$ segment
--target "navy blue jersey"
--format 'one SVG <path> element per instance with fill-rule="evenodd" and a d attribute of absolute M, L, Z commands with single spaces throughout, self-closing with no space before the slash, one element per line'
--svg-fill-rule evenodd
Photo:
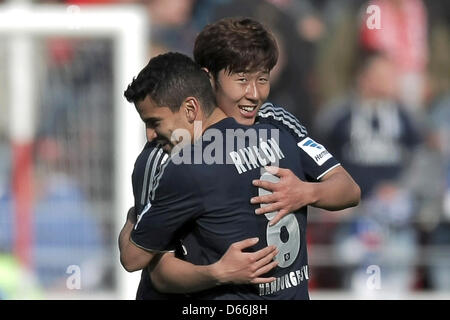
<path fill-rule="evenodd" d="M 135 209 L 138 219 L 150 208 L 152 198 L 154 198 L 154 191 L 163 172 L 168 156 L 155 142 L 147 142 L 143 149 L 137 158 L 135 162 L 132 178 L 133 193 L 135 202 Z M 147 268 L 141 272 L 141 278 L 136 296 L 136 300 L 157 300 L 176 299 L 178 300 L 190 297 L 186 295 L 160 293 L 153 285 Z M 193 236 L 187 233 L 180 239 L 174 251 L 177 258 L 195 260 L 194 255 L 200 254 L 200 248 Z M 187 228 L 187 231 L 191 229 Z"/>
<path fill-rule="evenodd" d="M 284 109 L 269 102 L 260 107 L 256 121 L 259 123 L 267 123 L 272 124 L 278 127 L 282 127 L 289 131 L 294 139 L 295 139 L 299 148 L 298 150 L 303 166 L 303 171 L 307 181 L 314 182 L 318 181 L 327 173 L 340 164 L 334 158 L 326 149 L 326 148 L 310 137 L 305 127 L 299 123 L 296 117 Z M 334 159 L 331 161 L 327 160 Z"/>
<path fill-rule="evenodd" d="M 155 183 L 162 172 L 161 170 L 168 157 L 168 156 L 161 148 L 157 147 L 156 143 L 147 142 L 143 149 L 136 160 L 132 176 L 132 182 L 136 213 L 139 217 L 148 208 L 154 187 Z M 137 292 L 136 297 L 137 300 L 155 300 L 178 299 L 183 297 L 180 295 L 162 293 L 155 289 L 151 281 L 150 275 L 146 267 L 141 274 L 141 278 Z"/>
<path fill-rule="evenodd" d="M 269 227 L 268 223 L 276 213 L 257 215 L 253 212 L 259 207 L 250 203 L 249 199 L 263 192 L 251 184 L 253 180 L 272 176 L 264 170 L 264 165 L 273 165 L 291 169 L 301 180 L 307 180 L 309 176 L 318 179 L 326 172 L 337 165 L 337 161 L 320 145 L 305 135 L 296 137 L 280 122 L 263 121 L 251 127 L 240 125 L 233 118 L 226 118 L 207 129 L 200 142 L 187 146 L 167 162 L 155 188 L 149 209 L 142 214 L 130 238 L 137 245 L 147 250 L 160 251 L 174 250 L 180 237 L 193 225 L 193 233 L 203 253 L 190 261 L 195 264 L 210 264 L 219 260 L 232 243 L 256 236 L 261 240 L 249 251 L 255 251 L 273 243 L 280 251 L 276 258 L 280 264 L 266 276 L 277 277 L 273 283 L 262 285 L 226 285 L 202 292 L 198 297 L 209 299 L 308 299 L 308 269 L 306 243 L 306 232 L 307 214 L 306 207 L 288 215 L 274 226 Z M 302 151 L 312 160 L 302 160 Z M 318 173 L 317 166 L 323 172 Z"/>
<path fill-rule="evenodd" d="M 327 122 L 326 126 L 321 126 L 323 139 L 329 141 L 331 153 L 338 157 L 349 173 L 360 187 L 362 200 L 371 196 L 381 182 L 396 181 L 404 174 L 410 156 L 421 143 L 421 136 L 420 129 L 403 106 L 391 101 L 383 101 L 363 102 L 356 97 L 351 96 L 341 104 L 329 109 L 322 115 L 323 119 L 319 119 L 320 123 Z"/>

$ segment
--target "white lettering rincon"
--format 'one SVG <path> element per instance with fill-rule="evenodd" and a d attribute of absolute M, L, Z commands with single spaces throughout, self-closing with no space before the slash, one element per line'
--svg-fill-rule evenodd
<path fill-rule="evenodd" d="M 241 159 L 238 153 L 234 151 L 233 151 L 229 153 L 229 155 L 235 165 L 236 168 L 239 174 L 240 174 L 247 171 L 247 170 L 243 164 Z"/>
<path fill-rule="evenodd" d="M 272 138 L 268 140 L 268 142 L 271 146 L 273 151 L 274 150 L 275 151 L 278 158 L 281 159 L 285 157 L 278 144 L 276 140 L 277 139 Z"/>
<path fill-rule="evenodd" d="M 252 147 L 254 152 L 255 153 L 259 163 L 260 164 L 263 166 L 266 166 L 268 163 L 268 161 L 261 155 L 257 146 L 254 146 Z"/>
<path fill-rule="evenodd" d="M 279 145 L 274 138 L 272 138 L 264 142 L 261 138 L 259 146 L 251 146 L 239 149 L 237 151 L 233 151 L 229 152 L 230 159 L 235 166 L 239 174 L 241 174 L 250 170 L 265 166 L 277 162 L 285 157 Z"/>
<path fill-rule="evenodd" d="M 253 166 L 251 167 L 253 168 L 257 168 L 257 161 L 254 154 L 249 150 L 245 148 L 243 149 L 239 149 L 239 153 L 241 154 L 241 158 L 245 160 L 244 161 L 247 167 Z"/>
<path fill-rule="evenodd" d="M 272 150 L 266 141 L 260 139 L 260 148 L 270 163 L 275 163 L 276 159 L 274 152 Z"/>

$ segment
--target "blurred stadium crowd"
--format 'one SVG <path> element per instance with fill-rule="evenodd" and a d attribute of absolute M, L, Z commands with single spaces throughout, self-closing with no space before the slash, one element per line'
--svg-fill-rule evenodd
<path fill-rule="evenodd" d="M 279 62 L 271 75 L 271 91 L 269 100 L 284 107 L 296 116 L 308 129 L 348 170 L 362 189 L 362 203 L 356 208 L 338 214 L 310 208 L 308 238 L 310 249 L 311 291 L 327 289 L 366 293 L 367 267 L 373 265 L 380 266 L 383 292 L 403 294 L 424 290 L 450 292 L 450 38 L 450 3 L 444 0 L 200 0 L 72 0 L 68 1 L 35 1 L 39 3 L 77 4 L 138 4 L 147 11 L 151 24 L 148 42 L 149 57 L 168 51 L 178 51 L 191 56 L 195 36 L 208 23 L 226 16 L 250 16 L 260 21 L 276 35 L 280 51 Z M 108 253 L 115 249 L 116 237 L 111 226 L 112 170 L 112 115 L 110 111 L 113 73 L 111 43 L 107 40 L 49 38 L 37 44 L 36 64 L 40 97 L 34 150 L 34 263 L 37 284 L 45 290 L 65 287 L 66 267 L 74 263 L 92 271 L 84 287 L 103 290 L 114 287 L 112 265 L 119 262 L 109 260 Z M 12 251 L 11 156 L 7 117 L 1 116 L 0 124 L 0 258 L 0 296 L 12 297 L 2 277 L 13 262 L 5 256 Z M 0 85 L 6 82 L 6 47 L 0 42 Z M 367 12 L 368 5 L 377 5 L 381 15 L 379 28 L 368 23 L 372 13 Z M 0 86 L 0 114 L 8 115 L 5 85 Z"/>

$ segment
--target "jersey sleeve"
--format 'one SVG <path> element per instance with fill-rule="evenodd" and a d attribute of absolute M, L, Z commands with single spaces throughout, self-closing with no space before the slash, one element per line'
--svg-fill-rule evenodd
<path fill-rule="evenodd" d="M 290 132 L 297 144 L 306 178 L 310 181 L 318 181 L 327 173 L 341 164 L 327 151 L 325 147 L 310 137 L 307 130 L 295 116 L 282 108 L 271 103 L 265 103 L 260 109 L 258 113 L 258 121 L 261 123 L 269 123 L 279 128 L 282 128 Z"/>
<path fill-rule="evenodd" d="M 179 240 L 185 232 L 183 228 L 195 219 L 196 215 L 201 212 L 202 208 L 201 194 L 193 176 L 189 172 L 189 165 L 176 165 L 169 160 L 161 166 L 161 170 L 154 177 L 151 183 L 151 188 L 149 196 L 149 200 L 143 211 L 138 215 L 137 222 L 131 234 L 131 241 L 139 247 L 149 251 L 157 251 L 162 252 L 175 250 L 179 244 Z"/>
<path fill-rule="evenodd" d="M 137 214 L 141 213 L 149 201 L 149 197 L 151 197 L 152 183 L 160 171 L 164 162 L 167 161 L 168 156 L 155 142 L 147 142 L 144 148 L 136 159 L 132 176 L 132 181 L 134 201 L 134 206 Z"/>

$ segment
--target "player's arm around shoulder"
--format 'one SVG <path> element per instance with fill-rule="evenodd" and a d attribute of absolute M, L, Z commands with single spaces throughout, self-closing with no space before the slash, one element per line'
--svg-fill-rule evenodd
<path fill-rule="evenodd" d="M 359 186 L 345 169 L 339 165 L 328 172 L 320 179 L 319 183 L 313 183 L 314 189 L 313 193 L 315 196 L 316 201 L 311 204 L 312 206 L 332 211 L 342 210 L 348 208 L 357 206 L 359 204 L 361 197 L 361 191 Z"/>
<path fill-rule="evenodd" d="M 288 168 L 268 167 L 267 171 L 281 179 L 276 183 L 259 180 L 252 182 L 256 186 L 271 191 L 271 194 L 252 198 L 250 203 L 257 204 L 269 204 L 256 210 L 256 214 L 263 214 L 274 211 L 278 211 L 278 215 L 271 220 L 270 224 L 273 225 L 286 215 L 308 205 L 328 210 L 340 210 L 358 205 L 361 193 L 360 188 L 344 168 L 328 153 L 324 147 L 310 138 L 305 127 L 301 125 L 297 118 L 280 107 L 267 103 L 261 109 L 259 115 L 264 121 L 286 128 L 295 139 L 302 161 L 305 175 L 311 177 L 311 181 L 302 181 Z"/>
<path fill-rule="evenodd" d="M 126 222 L 119 235 L 120 262 L 126 271 L 131 272 L 143 269 L 150 262 L 153 257 L 153 253 L 147 251 L 135 245 L 131 240 L 131 235 L 137 221 L 137 214 L 144 209 L 144 204 L 148 202 L 154 180 L 157 176 L 153 173 L 160 172 L 164 162 L 164 157 L 163 150 L 157 146 L 155 142 L 147 142 L 141 152 L 136 159 L 132 175 L 133 194 L 135 202 L 135 206 L 128 211 Z"/>
<path fill-rule="evenodd" d="M 123 265 L 132 270 L 145 268 L 151 260 L 156 254 L 174 251 L 177 245 L 179 231 L 199 212 L 202 205 L 201 196 L 196 189 L 193 180 L 192 173 L 189 165 L 177 165 L 168 161 L 161 170 L 152 183 L 152 190 L 149 201 L 138 217 L 135 224 L 127 222 L 125 229 L 130 232 L 125 235 L 129 240 L 121 256 L 123 261 Z"/>
<path fill-rule="evenodd" d="M 120 261 L 125 270 L 129 272 L 132 272 L 140 270 L 146 267 L 151 261 L 154 255 L 154 253 L 145 250 L 135 245 L 130 239 L 132 231 L 136 223 L 136 215 L 133 206 L 128 212 L 126 222 L 120 233 L 119 237 L 119 241 Z"/>

